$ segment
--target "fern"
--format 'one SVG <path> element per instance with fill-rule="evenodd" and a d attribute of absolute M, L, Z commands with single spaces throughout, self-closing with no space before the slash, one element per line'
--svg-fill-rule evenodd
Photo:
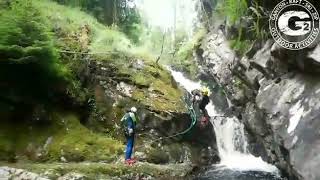
<path fill-rule="evenodd" d="M 248 7 L 246 0 L 225 0 L 223 4 L 224 9 L 224 13 L 228 18 L 231 24 L 235 24 L 236 22 L 240 20 L 240 18 L 246 14 Z"/>
<path fill-rule="evenodd" d="M 260 6 L 259 6 L 258 2 L 255 1 L 254 3 L 254 7 L 250 7 L 249 9 L 252 14 L 250 16 L 254 18 L 256 20 L 253 22 L 253 26 L 252 26 L 248 29 L 253 32 L 255 37 L 253 38 L 261 39 L 265 39 L 269 36 L 265 29 L 267 29 L 266 26 L 266 18 L 268 17 L 264 11 L 264 8 Z"/>

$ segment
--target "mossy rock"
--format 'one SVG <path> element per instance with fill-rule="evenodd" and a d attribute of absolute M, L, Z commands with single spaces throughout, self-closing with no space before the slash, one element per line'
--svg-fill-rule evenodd
<path fill-rule="evenodd" d="M 147 161 L 151 163 L 158 164 L 164 164 L 168 163 L 170 158 L 168 154 L 164 151 L 159 148 L 160 149 L 155 148 L 148 151 L 150 152 L 147 152 Z"/>
<path fill-rule="evenodd" d="M 114 163 L 110 164 L 102 163 L 56 163 L 36 164 L 30 163 L 8 164 L 0 163 L 0 165 L 14 168 L 25 169 L 32 172 L 39 174 L 48 174 L 53 179 L 57 179 L 60 177 L 70 173 L 78 173 L 85 176 L 88 180 L 103 179 L 113 179 L 111 178 L 120 179 L 148 179 L 152 178 L 161 179 L 185 179 L 185 177 L 192 169 L 192 167 L 184 164 L 157 165 L 148 163 L 140 163 L 140 162 L 135 165 L 129 167 L 121 163 Z"/>
<path fill-rule="evenodd" d="M 58 160 L 61 157 L 65 157 L 67 161 L 111 161 L 115 159 L 121 152 L 122 154 L 123 147 L 121 143 L 116 141 L 101 134 L 94 133 L 90 131 L 80 123 L 76 116 L 72 115 L 67 115 L 65 118 L 65 124 L 63 128 L 58 131 L 58 133 L 53 136 L 53 143 L 49 147 L 49 153 L 50 159 Z"/>
<path fill-rule="evenodd" d="M 44 122 L 32 122 L 18 123 L 13 126 L 9 126 L 2 122 L 0 128 L 2 133 L 8 131 L 4 137 L 0 132 L 0 142 L 1 154 L 6 155 L 9 157 L 18 155 L 21 159 L 26 158 L 35 161 L 60 161 L 61 157 L 63 157 L 68 161 L 105 161 L 109 162 L 115 160 L 122 152 L 124 148 L 122 143 L 105 135 L 92 132 L 80 123 L 79 117 L 72 113 L 53 112 L 48 114 L 50 121 Z M 6 161 L 10 159 L 2 159 Z"/>

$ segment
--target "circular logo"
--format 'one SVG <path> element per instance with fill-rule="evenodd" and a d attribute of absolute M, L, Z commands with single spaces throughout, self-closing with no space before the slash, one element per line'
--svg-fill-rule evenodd
<path fill-rule="evenodd" d="M 311 3 L 306 0 L 282 0 L 274 9 L 271 14 L 269 22 L 270 31 L 272 36 L 277 43 L 281 46 L 287 49 L 294 50 L 300 50 L 309 47 L 317 38 L 320 32 L 319 19 L 319 14 L 316 9 Z"/>

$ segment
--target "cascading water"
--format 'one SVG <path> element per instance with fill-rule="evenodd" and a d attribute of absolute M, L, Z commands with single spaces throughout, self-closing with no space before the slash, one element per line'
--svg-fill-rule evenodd
<path fill-rule="evenodd" d="M 210 104 L 206 108 L 208 112 L 211 117 L 211 123 L 213 124 L 216 136 L 216 140 L 221 161 L 220 164 L 216 165 L 216 169 L 228 169 L 234 171 L 260 171 L 272 173 L 279 173 L 276 167 L 266 163 L 260 158 L 255 157 L 249 153 L 247 147 L 247 143 L 244 132 L 244 127 L 242 123 L 235 117 L 223 118 L 225 117 L 215 117 L 218 115 L 214 105 L 211 101 Z M 182 73 L 170 70 L 175 80 L 184 88 L 190 93 L 193 89 L 197 89 L 201 88 L 201 82 L 194 82 L 184 77 Z"/>
<path fill-rule="evenodd" d="M 247 148 L 248 145 L 246 139 L 244 132 L 244 124 L 240 123 L 238 119 L 234 117 L 230 118 L 216 118 L 212 117 L 212 119 L 217 141 L 217 145 L 221 161 L 218 167 L 226 168 L 234 170 L 243 171 L 251 171 L 249 170 L 258 171 L 262 171 L 274 173 L 277 173 L 277 168 L 265 162 L 260 158 L 258 158 L 250 154 Z M 207 110 L 209 111 L 209 107 Z"/>

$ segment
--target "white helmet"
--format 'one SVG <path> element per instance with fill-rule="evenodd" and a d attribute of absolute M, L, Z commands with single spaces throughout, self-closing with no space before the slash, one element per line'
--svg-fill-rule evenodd
<path fill-rule="evenodd" d="M 137 108 L 136 107 L 132 107 L 130 110 L 131 112 L 136 113 L 137 112 Z"/>

